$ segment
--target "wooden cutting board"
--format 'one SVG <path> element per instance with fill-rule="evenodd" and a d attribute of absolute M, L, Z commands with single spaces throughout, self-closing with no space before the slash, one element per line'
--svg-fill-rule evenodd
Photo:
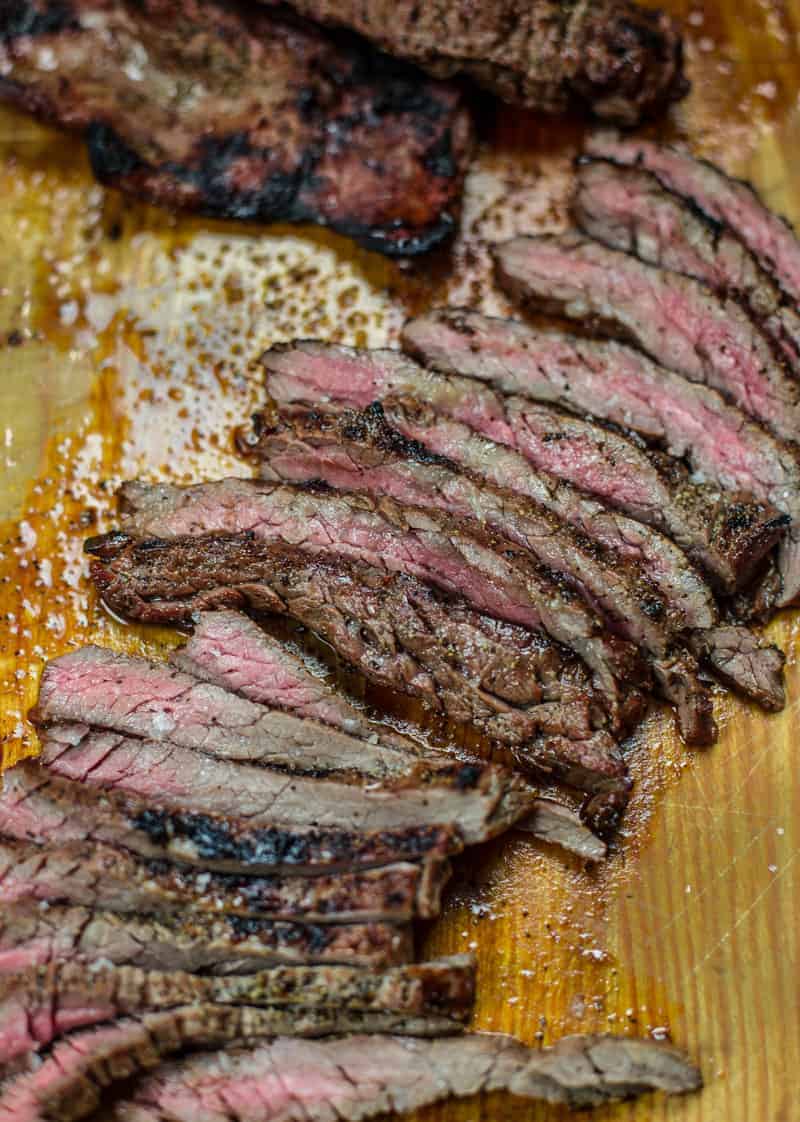
<path fill-rule="evenodd" d="M 229 433 L 263 397 L 257 357 L 266 345 L 301 334 L 366 345 L 393 342 L 404 316 L 435 302 L 479 303 L 488 311 L 506 308 L 490 283 L 485 242 L 518 231 L 552 228 L 563 222 L 571 158 L 580 142 L 580 126 L 481 104 L 482 147 L 468 182 L 463 234 L 454 250 L 408 265 L 390 263 L 322 231 L 254 228 L 182 219 L 127 202 L 93 184 L 79 142 L 0 110 L 0 457 L 0 699 L 5 765 L 36 747 L 25 719 L 44 659 L 88 640 L 156 655 L 177 641 L 174 633 L 122 626 L 102 614 L 85 580 L 81 541 L 113 523 L 113 489 L 120 479 L 136 474 L 185 481 L 247 470 L 232 454 Z M 780 716 L 767 717 L 751 706 L 720 695 L 716 709 L 722 737 L 708 753 L 689 753 L 677 743 L 669 716 L 654 712 L 630 749 L 637 790 L 617 851 L 596 873 L 517 834 L 462 859 L 445 914 L 420 940 L 426 954 L 474 949 L 481 963 L 476 1028 L 508 1031 L 531 1043 L 582 1030 L 669 1036 L 699 1059 L 707 1085 L 701 1096 L 669 1101 L 654 1098 L 596 1113 L 597 1122 L 796 1122 L 800 1115 L 795 1084 L 800 1065 L 800 964 L 797 916 L 800 909 L 800 784 L 797 778 L 798 616 L 786 614 L 769 631 L 788 653 L 789 704 Z M 693 8 L 676 0 L 671 6 L 686 22 L 693 93 L 659 132 L 688 138 L 699 151 L 754 182 L 775 208 L 800 223 L 800 5 L 794 0 L 720 0 Z M 426 1122 L 555 1121 L 565 1113 L 498 1097 L 423 1111 Z M 394 705 L 398 720 L 417 714 Z"/>

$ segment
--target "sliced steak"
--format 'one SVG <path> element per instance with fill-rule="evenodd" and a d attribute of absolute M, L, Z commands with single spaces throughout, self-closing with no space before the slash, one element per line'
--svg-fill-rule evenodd
<path fill-rule="evenodd" d="M 129 1122 L 197 1122 L 197 1118 L 225 1118 L 235 1122 L 352 1122 L 388 1113 L 404 1114 L 450 1097 L 460 1098 L 490 1091 L 506 1091 L 515 1096 L 585 1108 L 652 1089 L 681 1093 L 700 1088 L 700 1074 L 677 1049 L 623 1036 L 566 1037 L 550 1048 L 530 1050 L 508 1036 L 481 1033 L 421 1043 L 387 1037 L 351 1038 L 314 1042 L 279 1040 L 231 1057 L 205 1056 L 170 1065 L 144 1080 L 134 1092 L 132 1101 L 117 1107 L 116 1118 Z"/>
<path fill-rule="evenodd" d="M 663 185 L 690 201 L 695 208 L 717 222 L 725 224 L 757 258 L 763 267 L 771 273 L 796 306 L 800 301 L 800 242 L 789 224 L 766 207 L 749 184 L 729 176 L 713 164 L 694 158 L 686 151 L 667 145 L 661 145 L 636 137 L 626 138 L 607 131 L 590 136 L 587 150 L 591 155 L 625 164 L 636 165 L 655 174 Z"/>
<path fill-rule="evenodd" d="M 591 237 L 615 249 L 630 253 L 651 264 L 687 275 L 704 282 L 723 296 L 732 296 L 744 302 L 755 320 L 779 348 L 783 358 L 795 373 L 800 373 L 800 311 L 745 245 L 725 225 L 707 216 L 693 204 L 663 186 L 653 173 L 586 156 L 580 165 L 573 214 L 578 225 Z"/>
<path fill-rule="evenodd" d="M 86 135 L 92 168 L 101 182 L 170 208 L 253 221 L 316 222 L 357 238 L 364 245 L 392 254 L 422 252 L 452 232 L 469 153 L 470 124 L 457 89 L 427 80 L 417 70 L 379 55 L 355 40 L 338 41 L 295 19 L 232 0 L 182 0 L 179 10 L 168 0 L 27 0 L 0 8 L 0 95 L 42 118 Z"/>
<path fill-rule="evenodd" d="M 779 510 L 800 524 L 800 467 L 796 453 L 707 387 L 684 379 L 624 344 L 586 339 L 559 332 L 535 330 L 519 322 L 483 316 L 470 310 L 441 309 L 406 324 L 403 342 L 437 368 L 479 379 L 508 394 L 518 394 L 589 414 L 636 432 L 674 457 L 685 459 L 697 475 L 739 495 L 730 502 L 733 517 L 738 497 L 743 518 L 749 511 L 748 494 L 764 504 L 760 525 L 763 533 L 757 549 L 746 529 L 741 536 L 743 550 L 749 550 L 739 565 L 743 578 L 756 571 L 764 555 L 762 546 L 779 538 L 779 562 L 788 603 L 800 590 L 800 529 L 793 526 L 781 537 Z"/>
<path fill-rule="evenodd" d="M 786 702 L 783 673 L 786 657 L 780 649 L 761 640 L 748 629 L 738 626 L 727 625 L 718 627 L 703 633 L 697 632 L 692 638 L 692 647 L 698 657 L 708 661 L 721 681 L 740 689 L 768 711 L 780 711 Z"/>
<path fill-rule="evenodd" d="M 421 864 L 399 863 L 374 870 L 312 877 L 249 877 L 184 869 L 162 862 L 145 860 L 101 843 L 58 843 L 48 848 L 6 839 L 0 842 L 0 900 L 4 906 L 23 902 L 44 901 L 143 914 L 177 914 L 184 910 L 313 923 L 384 921 L 404 923 L 416 916 L 429 917 L 438 914 L 442 887 L 450 874 L 447 862 L 436 860 Z"/>
<path fill-rule="evenodd" d="M 663 365 L 719 391 L 782 438 L 792 440 L 800 439 L 800 384 L 781 363 L 768 340 L 736 300 L 720 297 L 695 279 L 670 273 L 572 233 L 516 238 L 494 248 L 499 284 L 522 305 L 541 311 L 558 313 L 585 322 L 589 320 L 605 333 L 631 340 Z"/>
<path fill-rule="evenodd" d="M 332 726 L 351 736 L 389 746 L 410 754 L 423 754 L 423 749 L 417 742 L 376 721 L 369 720 L 363 709 L 356 708 L 341 693 L 329 686 L 319 674 L 310 670 L 301 657 L 292 650 L 286 642 L 278 640 L 241 613 L 221 610 L 200 614 L 193 622 L 193 631 L 187 643 L 170 656 L 171 663 L 191 676 L 208 681 L 263 705 L 279 707 L 306 718 Z M 425 747 L 424 756 L 428 762 L 436 758 L 436 752 Z"/>
<path fill-rule="evenodd" d="M 272 770 L 206 757 L 179 746 L 130 738 L 114 732 L 91 730 L 85 725 L 56 725 L 42 731 L 42 760 L 55 775 L 154 801 L 157 806 L 247 820 L 251 827 L 353 831 L 403 831 L 431 825 L 455 827 L 469 845 L 503 832 L 529 811 L 534 792 L 520 779 L 499 766 L 466 764 L 454 769 L 449 784 L 392 787 L 347 785 L 332 780 L 289 776 Z"/>
<path fill-rule="evenodd" d="M 344 963 L 377 969 L 411 960 L 413 950 L 410 928 L 388 923 L 344 924 L 302 924 L 257 918 L 184 912 L 156 917 L 122 914 L 87 907 L 54 905 L 44 901 L 4 906 L 0 919 L 0 975 L 16 975 L 27 968 L 59 961 L 93 963 L 100 960 L 117 965 L 129 965 L 148 970 L 183 971 L 218 975 L 250 974 L 269 965 L 326 964 Z"/>
<path fill-rule="evenodd" d="M 318 478 L 339 489 L 389 496 L 404 504 L 443 510 L 465 527 L 474 519 L 480 527 L 527 550 L 539 564 L 576 592 L 590 610 L 597 611 L 612 631 L 635 643 L 651 660 L 659 691 L 675 705 L 682 733 L 689 743 L 709 744 L 715 737 L 710 696 L 699 680 L 697 666 L 680 642 L 682 620 L 674 618 L 655 588 L 634 569 L 587 540 L 540 505 L 462 472 L 453 464 L 390 427 L 379 402 L 360 413 L 296 415 L 259 440 L 263 479 L 305 484 Z"/>
<path fill-rule="evenodd" d="M 133 967 L 92 964 L 58 963 L 26 970 L 13 978 L 0 979 L 0 1065 L 8 1065 L 31 1053 L 38 1053 L 69 1032 L 129 1015 L 206 1003 L 228 1005 L 293 1009 L 299 1012 L 316 1009 L 429 1017 L 440 1021 L 442 1032 L 458 1032 L 473 1011 L 476 967 L 469 955 L 376 971 L 347 966 L 276 966 L 251 975 L 222 978 L 199 977 L 186 973 L 146 971 Z"/>
<path fill-rule="evenodd" d="M 266 541 L 297 546 L 316 556 L 336 554 L 414 576 L 462 596 L 478 610 L 501 620 L 543 631 L 576 652 L 590 666 L 613 714 L 619 711 L 631 686 L 647 677 L 636 649 L 628 642 L 606 634 L 599 619 L 587 610 L 576 595 L 531 561 L 526 552 L 505 542 L 500 552 L 493 541 L 470 526 L 468 532 L 442 514 L 420 508 L 401 506 L 388 498 L 371 499 L 363 495 L 334 494 L 324 490 L 268 484 L 260 481 L 230 479 L 185 489 L 127 483 L 120 493 L 127 531 L 160 537 L 215 532 L 249 531 Z"/>
<path fill-rule="evenodd" d="M 102 842 L 117 846 L 148 859 L 165 860 L 221 872 L 311 875 L 379 866 L 396 862 L 457 853 L 463 847 L 456 829 L 429 825 L 406 831 L 350 832 L 338 829 L 294 831 L 274 828 L 255 829 L 245 820 L 176 810 L 120 792 L 103 791 L 71 780 L 60 779 L 36 764 L 24 763 L 4 773 L 4 787 L 0 802 L 0 835 L 45 845 L 53 838 L 73 842 Z"/>
<path fill-rule="evenodd" d="M 321 23 L 353 29 L 393 55 L 412 60 L 434 75 L 446 77 L 462 72 L 507 101 L 557 113 L 577 104 L 600 117 L 630 124 L 684 95 L 689 86 L 683 76 L 681 38 L 675 25 L 663 12 L 647 10 L 627 0 L 597 0 L 591 5 L 556 0 L 514 1 L 474 6 L 467 0 L 456 0 L 446 6 L 376 3 L 367 5 L 351 0 L 290 0 L 293 9 Z"/>
<path fill-rule="evenodd" d="M 332 402 L 358 409 L 388 397 L 406 397 L 429 406 L 436 414 L 464 424 L 485 437 L 516 450 L 535 466 L 670 536 L 729 593 L 741 585 L 779 537 L 783 527 L 774 525 L 774 511 L 766 512 L 760 504 L 732 501 L 717 488 L 697 486 L 679 465 L 650 457 L 633 440 L 547 405 L 537 405 L 520 396 L 504 397 L 475 381 L 428 371 L 396 351 L 366 351 L 311 342 L 273 346 L 263 357 L 270 395 L 282 405 L 297 402 L 314 405 Z"/>
<path fill-rule="evenodd" d="M 538 798 L 531 814 L 519 824 L 519 828 L 534 835 L 537 839 L 557 846 L 591 863 L 606 859 L 608 848 L 604 841 L 589 829 L 576 811 L 550 798 Z"/>
<path fill-rule="evenodd" d="M 511 745 L 519 762 L 592 793 L 592 815 L 611 822 L 624 806 L 630 784 L 618 745 L 601 727 L 604 713 L 583 664 L 538 633 L 476 613 L 461 598 L 443 594 L 410 577 L 334 556 L 323 558 L 259 541 L 252 533 L 176 537 L 162 540 L 154 549 L 155 538 L 138 541 L 120 533 L 96 540 L 92 572 L 104 599 L 115 612 L 139 620 L 169 622 L 189 621 L 195 611 L 225 604 L 285 615 L 314 631 L 372 681 L 420 699 L 435 712 L 456 721 L 469 721 L 494 740 Z M 632 709 L 626 719 L 633 722 L 638 712 Z"/>

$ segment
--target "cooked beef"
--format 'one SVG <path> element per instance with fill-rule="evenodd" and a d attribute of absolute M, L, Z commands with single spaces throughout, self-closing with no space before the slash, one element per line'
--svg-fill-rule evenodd
<path fill-rule="evenodd" d="M 577 224 L 591 237 L 615 249 L 634 254 L 648 263 L 694 277 L 710 285 L 716 292 L 743 300 L 753 317 L 780 349 L 783 359 L 796 373 L 800 373 L 800 311 L 744 244 L 723 224 L 707 216 L 693 204 L 661 185 L 657 177 L 650 172 L 587 157 L 581 162 L 573 211 Z"/>
<path fill-rule="evenodd" d="M 177 970 L 218 975 L 249 974 L 272 964 L 350 964 L 378 969 L 410 960 L 413 951 L 410 928 L 391 923 L 341 924 L 299 924 L 258 918 L 188 912 L 152 917 L 122 914 L 91 908 L 55 905 L 39 902 L 6 906 L 0 915 L 0 974 L 17 974 L 24 969 L 57 961 L 89 963 L 101 960 L 113 964 L 168 971 Z"/>
<path fill-rule="evenodd" d="M 56 725 L 42 731 L 42 760 L 54 774 L 108 790 L 124 792 L 178 810 L 249 820 L 249 827 L 353 831 L 402 831 L 428 825 L 455 827 L 470 845 L 503 832 L 528 811 L 534 792 L 521 780 L 498 766 L 467 764 L 453 770 L 450 782 L 416 786 L 347 785 L 328 779 L 294 777 L 263 768 L 205 757 L 187 748 L 126 737 L 116 733 L 89 729 L 86 725 Z"/>
<path fill-rule="evenodd" d="M 696 632 L 692 639 L 692 647 L 698 657 L 707 660 L 721 680 L 741 690 L 769 711 L 778 711 L 785 706 L 783 671 L 786 659 L 782 651 L 774 645 L 766 644 L 746 628 L 728 625 L 718 627 L 704 633 Z"/>
<path fill-rule="evenodd" d="M 0 7 L 0 95 L 43 118 L 86 135 L 92 167 L 100 181 L 162 205 L 217 216 L 259 221 L 317 222 L 357 238 L 363 244 L 389 254 L 424 251 L 452 232 L 469 150 L 470 124 L 457 89 L 425 79 L 417 70 L 380 55 L 354 39 L 336 40 L 284 13 L 271 12 L 231 0 L 137 0 L 28 0 Z"/>
<path fill-rule="evenodd" d="M 443 594 L 410 577 L 335 557 L 320 558 L 260 541 L 250 533 L 176 537 L 160 541 L 156 550 L 154 538 L 138 541 L 120 533 L 96 541 L 92 573 L 105 601 L 119 614 L 146 621 L 177 622 L 191 619 L 196 609 L 233 604 L 287 616 L 314 631 L 372 681 L 422 699 L 433 711 L 456 721 L 470 721 L 492 738 L 512 746 L 520 762 L 594 794 L 591 815 L 610 821 L 626 804 L 629 781 L 619 749 L 607 732 L 595 729 L 602 723 L 602 711 L 582 663 L 535 632 L 476 613 L 459 598 Z"/>
<path fill-rule="evenodd" d="M 417 742 L 376 721 L 370 721 L 364 711 L 352 705 L 344 695 L 328 685 L 318 673 L 309 670 L 302 658 L 292 650 L 286 642 L 279 641 L 241 613 L 221 610 L 201 614 L 193 620 L 193 631 L 187 643 L 170 656 L 171 663 L 194 677 L 206 680 L 258 703 L 285 709 L 300 716 L 332 726 L 351 736 L 399 749 L 407 753 L 422 754 L 423 749 Z M 426 747 L 423 754 L 429 762 L 438 754 Z"/>
<path fill-rule="evenodd" d="M 631 124 L 685 94 L 689 87 L 683 75 L 681 38 L 674 23 L 662 12 L 646 10 L 627 0 L 597 0 L 589 6 L 570 0 L 508 0 L 476 6 L 467 0 L 419 7 L 408 0 L 400 4 L 331 0 L 289 0 L 293 9 L 320 22 L 354 29 L 391 54 L 410 59 L 440 78 L 463 72 L 505 100 L 556 113 L 575 105 L 587 108 L 599 117 Z"/>
<path fill-rule="evenodd" d="M 21 902 L 45 901 L 143 914 L 177 914 L 184 910 L 313 923 L 386 921 L 403 923 L 416 916 L 429 917 L 438 914 L 442 887 L 450 874 L 447 861 L 433 860 L 420 864 L 398 863 L 373 870 L 308 877 L 248 877 L 180 868 L 169 863 L 142 859 L 102 843 L 58 843 L 47 848 L 5 839 L 0 843 L 0 902 L 5 906 Z"/>
<path fill-rule="evenodd" d="M 675 619 L 655 588 L 633 568 L 585 538 L 540 505 L 460 471 L 453 464 L 390 427 L 379 402 L 363 411 L 338 414 L 306 413 L 285 422 L 259 441 L 263 478 L 303 484 L 318 479 L 343 490 L 390 496 L 401 503 L 442 510 L 467 527 L 473 519 L 480 527 L 527 550 L 538 563 L 578 594 L 590 610 L 597 611 L 612 631 L 635 643 L 650 659 L 659 691 L 676 706 L 681 731 L 688 743 L 711 743 L 715 735 L 709 692 L 699 681 L 697 666 L 680 641 L 681 619 Z"/>
<path fill-rule="evenodd" d="M 548 472 L 670 536 L 727 591 L 733 591 L 752 574 L 755 563 L 770 550 L 783 528 L 774 524 L 774 511 L 767 511 L 758 503 L 744 503 L 720 493 L 718 488 L 697 486 L 676 462 L 650 458 L 633 440 L 550 406 L 537 405 L 519 395 L 505 398 L 473 380 L 429 372 L 396 351 L 366 351 L 309 342 L 276 345 L 262 357 L 269 376 L 268 392 L 282 404 L 337 402 L 359 409 L 386 397 L 407 397 L 430 406 L 439 415 L 462 423 L 485 437 L 516 450 L 540 470 Z"/>
<path fill-rule="evenodd" d="M 348 1032 L 379 1033 L 404 1033 L 421 1036 L 440 1034 L 443 1022 L 437 1017 L 409 1017 L 402 1014 L 320 1009 L 265 1009 L 243 1006 L 201 1004 L 123 1019 L 114 1024 L 71 1034 L 55 1045 L 46 1060 L 37 1069 L 7 1084 L 0 1095 L 0 1122 L 75 1122 L 98 1109 L 104 1089 L 158 1066 L 163 1058 L 176 1053 L 283 1036 L 315 1037 Z"/>
<path fill-rule="evenodd" d="M 737 300 L 716 295 L 705 285 L 689 277 L 664 271 L 573 233 L 516 238 L 494 248 L 499 284 L 523 305 L 541 311 L 557 313 L 595 325 L 603 332 L 634 341 L 650 356 L 693 381 L 704 383 L 718 390 L 781 437 L 793 441 L 800 437 L 800 383 L 784 368 L 767 339 Z"/>
<path fill-rule="evenodd" d="M 581 1108 L 655 1089 L 677 1094 L 700 1088 L 701 1075 L 677 1049 L 622 1036 L 567 1037 L 546 1049 L 528 1049 L 506 1035 L 474 1034 L 456 1038 L 422 1042 L 381 1037 L 309 1042 L 278 1040 L 232 1057 L 206 1056 L 172 1064 L 141 1082 L 130 1101 L 118 1107 L 116 1117 L 126 1122 L 197 1122 L 199 1117 L 237 1122 L 351 1122 L 389 1113 L 403 1114 L 449 1097 L 468 1097 L 482 1091 L 505 1091 L 521 1098 L 535 1098 Z M 507 1110 L 497 1116 L 510 1117 Z"/>
<path fill-rule="evenodd" d="M 247 820 L 175 810 L 153 801 L 136 798 L 122 792 L 109 792 L 54 776 L 36 764 L 24 763 L 4 773 L 4 787 L 0 802 L 0 835 L 44 845 L 54 838 L 67 842 L 101 842 L 118 846 L 145 858 L 175 862 L 221 872 L 309 875 L 374 867 L 401 861 L 454 854 L 463 847 L 455 828 L 426 826 L 404 831 L 352 832 L 336 829 L 295 831 L 276 828 L 253 828 Z"/>
<path fill-rule="evenodd" d="M 553 844 L 591 862 L 602 861 L 607 855 L 608 849 L 605 843 L 586 826 L 577 812 L 553 799 L 543 797 L 536 800 L 532 813 L 518 824 L 518 828 L 531 833 L 539 840 Z"/>
<path fill-rule="evenodd" d="M 266 765 L 296 774 L 318 775 L 348 773 L 367 779 L 415 778 L 418 783 L 436 775 L 436 764 L 424 765 L 420 758 L 395 746 L 352 737 L 318 722 L 266 708 L 216 685 L 203 682 L 174 668 L 90 645 L 48 662 L 42 677 L 37 705 L 31 718 L 41 723 L 78 722 L 160 742 L 175 743 L 221 759 Z"/>
<path fill-rule="evenodd" d="M 120 493 L 126 530 L 156 537 L 249 530 L 264 541 L 294 545 L 315 556 L 340 555 L 418 577 L 450 592 L 459 592 L 475 609 L 500 619 L 545 632 L 581 656 L 592 670 L 613 714 L 626 704 L 626 693 L 647 675 L 633 644 L 606 633 L 599 619 L 586 609 L 578 597 L 530 559 L 525 551 L 503 541 L 501 550 L 494 541 L 471 526 L 466 530 L 439 512 L 399 505 L 391 499 L 333 493 L 326 489 L 281 486 L 258 481 L 229 479 L 187 488 L 125 484 Z"/>
<path fill-rule="evenodd" d="M 439 1020 L 442 1033 L 459 1031 L 471 1014 L 474 1001 L 475 963 L 468 955 L 376 971 L 350 966 L 278 966 L 249 975 L 224 978 L 197 977 L 187 973 L 145 971 L 130 966 L 116 967 L 99 962 L 90 965 L 62 963 L 28 969 L 14 977 L 0 980 L 0 1065 L 6 1065 L 45 1048 L 74 1029 L 101 1024 L 126 1015 L 203 1003 L 293 1009 L 301 1013 L 311 1009 L 388 1013 Z"/>
<path fill-rule="evenodd" d="M 800 300 L 800 244 L 791 226 L 767 208 L 750 185 L 726 175 L 722 170 L 711 163 L 693 158 L 689 153 L 671 146 L 661 145 L 635 137 L 625 138 L 606 132 L 590 136 L 587 150 L 592 155 L 624 164 L 635 164 L 655 174 L 667 188 L 690 201 L 695 208 L 712 219 L 727 226 L 749 249 L 796 305 Z"/>

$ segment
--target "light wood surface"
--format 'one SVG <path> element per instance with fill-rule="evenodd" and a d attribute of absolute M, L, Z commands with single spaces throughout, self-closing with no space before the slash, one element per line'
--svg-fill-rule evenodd
<path fill-rule="evenodd" d="M 373 344 L 392 342 L 405 315 L 436 301 L 479 302 L 488 310 L 504 308 L 488 277 L 484 239 L 562 223 L 570 160 L 581 138 L 578 125 L 482 106 L 483 146 L 470 176 L 462 237 L 452 252 L 407 266 L 394 265 L 319 231 L 262 230 L 173 218 L 94 186 L 78 142 L 0 110 L 0 519 L 0 700 L 5 764 L 36 747 L 24 720 L 45 658 L 88 640 L 156 654 L 176 641 L 175 634 L 121 626 L 103 615 L 89 590 L 80 549 L 83 537 L 113 524 L 113 488 L 120 479 L 136 474 L 185 481 L 245 470 L 230 449 L 230 427 L 245 420 L 264 392 L 255 359 L 266 344 L 300 334 Z M 584 1029 L 669 1036 L 700 1060 L 707 1086 L 700 1096 L 670 1101 L 656 1097 L 596 1113 L 597 1122 L 797 1122 L 800 1066 L 800 970 L 797 917 L 800 906 L 800 796 L 795 729 L 800 693 L 797 615 L 784 615 L 769 632 L 788 652 L 789 705 L 774 718 L 723 695 L 716 702 L 721 741 L 708 753 L 689 753 L 678 744 L 668 715 L 654 712 L 630 749 L 637 793 L 619 844 L 606 867 L 594 873 L 518 834 L 462 859 L 444 918 L 430 927 L 420 945 L 429 953 L 475 949 L 481 963 L 476 1028 L 511 1031 L 529 1043 Z M 800 5 L 794 0 L 720 0 L 698 6 L 672 5 L 687 22 L 691 96 L 659 131 L 688 138 L 699 151 L 754 181 L 775 208 L 800 222 Z M 498 1097 L 423 1111 L 425 1122 L 556 1121 L 564 1112 Z"/>

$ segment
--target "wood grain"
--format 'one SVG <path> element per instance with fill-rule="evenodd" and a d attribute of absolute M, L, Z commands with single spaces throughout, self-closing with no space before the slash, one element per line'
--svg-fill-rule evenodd
<path fill-rule="evenodd" d="M 44 658 L 90 639 L 155 655 L 177 641 L 173 634 L 123 626 L 103 616 L 87 587 L 79 548 L 84 535 L 111 524 L 115 483 L 132 473 L 182 480 L 244 470 L 232 454 L 227 433 L 255 407 L 263 392 L 256 358 L 267 344 L 302 333 L 374 345 L 393 340 L 405 315 L 433 302 L 470 300 L 492 310 L 505 307 L 487 275 L 486 238 L 559 225 L 580 126 L 481 105 L 483 145 L 470 179 L 463 235 L 452 251 L 408 267 L 390 264 L 320 231 L 264 230 L 173 219 L 93 186 L 79 145 L 8 110 L 0 112 L 0 364 L 0 516 L 8 519 L 0 535 L 0 708 L 6 765 L 36 745 L 24 721 Z M 721 742 L 706 754 L 689 754 L 677 743 L 668 715 L 654 712 L 630 749 L 637 794 L 619 846 L 605 869 L 593 873 L 517 834 L 462 860 L 444 918 L 423 934 L 421 948 L 430 953 L 475 949 L 481 966 L 476 1028 L 511 1031 L 530 1043 L 581 1030 L 668 1034 L 700 1060 L 708 1087 L 686 1100 L 653 1099 L 598 1112 L 597 1122 L 797 1122 L 795 1076 L 800 1067 L 800 967 L 796 917 L 800 906 L 800 800 L 794 735 L 800 695 L 797 616 L 785 615 L 769 631 L 789 654 L 789 707 L 774 718 L 723 695 L 716 702 Z M 687 24 L 692 95 L 657 132 L 686 137 L 704 154 L 754 181 L 775 208 L 800 222 L 800 6 L 788 0 L 720 0 L 702 5 L 673 4 Z M 419 1122 L 556 1121 L 564 1112 L 496 1097 L 422 1111 Z"/>

